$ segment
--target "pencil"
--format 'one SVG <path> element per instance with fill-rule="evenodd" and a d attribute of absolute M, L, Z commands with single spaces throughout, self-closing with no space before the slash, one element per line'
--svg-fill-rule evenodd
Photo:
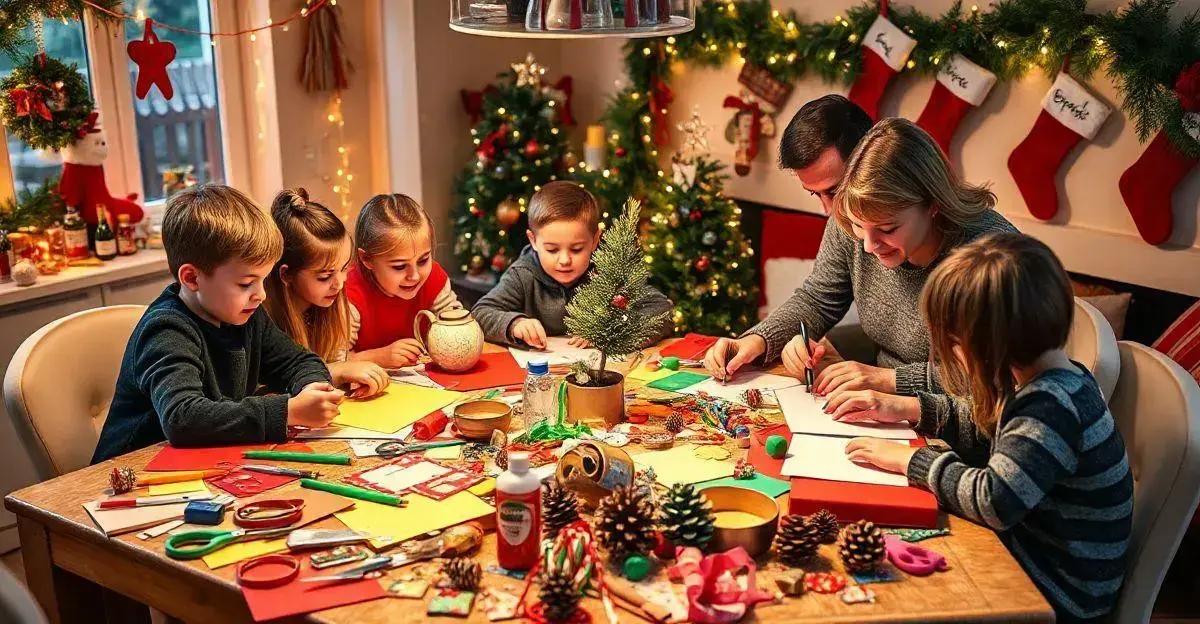
<path fill-rule="evenodd" d="M 806 391 L 811 394 L 813 391 L 814 378 L 812 369 L 806 366 L 805 371 Z M 806 352 L 808 352 L 809 346 L 809 337 L 805 323 L 801 320 L 800 325 L 800 334 L 804 344 Z"/>
<path fill-rule="evenodd" d="M 222 476 L 228 472 L 227 470 L 208 470 L 182 471 L 153 474 L 144 474 L 138 477 L 136 481 L 137 486 L 144 486 L 177 483 L 198 480 L 202 480 Z"/>
<path fill-rule="evenodd" d="M 398 507 L 405 506 L 406 502 L 403 498 L 355 486 L 312 479 L 300 479 L 301 488 L 319 490 L 360 500 Z"/>
<path fill-rule="evenodd" d="M 322 464 L 329 464 L 348 465 L 352 462 L 349 455 L 279 451 L 256 450 L 243 452 L 243 458 L 250 459 L 303 462 Z"/>

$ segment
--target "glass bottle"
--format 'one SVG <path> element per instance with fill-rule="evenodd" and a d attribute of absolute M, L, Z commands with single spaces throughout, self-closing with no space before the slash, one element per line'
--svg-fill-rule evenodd
<path fill-rule="evenodd" d="M 98 223 L 96 228 L 94 237 L 95 245 L 95 253 L 98 258 L 103 261 L 108 261 L 114 259 L 118 253 L 116 236 L 108 221 L 107 208 L 103 205 L 97 205 L 97 211 Z"/>
<path fill-rule="evenodd" d="M 129 214 L 122 214 L 117 216 L 117 239 L 118 253 L 123 256 L 132 255 L 137 252 L 134 227 L 130 220 Z"/>

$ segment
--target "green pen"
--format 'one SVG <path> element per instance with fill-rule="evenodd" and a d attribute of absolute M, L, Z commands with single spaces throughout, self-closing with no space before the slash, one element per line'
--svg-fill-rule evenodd
<path fill-rule="evenodd" d="M 403 498 L 378 492 L 368 489 L 350 485 L 304 478 L 300 480 L 302 488 L 319 490 L 351 498 L 398 507 L 405 506 L 406 502 Z"/>
<path fill-rule="evenodd" d="M 350 465 L 351 457 L 347 455 L 311 453 L 283 451 L 255 450 L 243 451 L 243 458 L 249 459 L 303 462 L 322 464 Z"/>

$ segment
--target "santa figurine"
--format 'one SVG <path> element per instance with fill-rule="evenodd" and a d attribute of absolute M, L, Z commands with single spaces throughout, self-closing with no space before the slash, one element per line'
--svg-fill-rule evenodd
<path fill-rule="evenodd" d="M 86 223 L 93 227 L 98 223 L 97 206 L 102 205 L 106 207 L 111 220 L 115 224 L 119 215 L 128 215 L 131 223 L 137 223 L 143 219 L 144 213 L 142 207 L 134 201 L 138 196 L 135 192 L 123 198 L 111 196 L 105 180 L 103 163 L 109 153 L 105 134 L 96 122 L 97 114 L 93 113 L 78 132 L 80 137 L 76 142 L 62 150 L 63 165 L 59 191 L 67 205 L 77 207 Z"/>

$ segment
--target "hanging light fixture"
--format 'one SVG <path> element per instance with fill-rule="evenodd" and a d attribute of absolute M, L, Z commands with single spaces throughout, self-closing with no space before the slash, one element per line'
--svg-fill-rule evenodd
<path fill-rule="evenodd" d="M 617 37 L 626 38 L 657 37 L 684 33 L 693 30 L 695 21 L 695 0 L 450 0 L 451 15 L 449 25 L 454 31 L 487 36 L 518 38 L 549 38 L 556 39 Z"/>

